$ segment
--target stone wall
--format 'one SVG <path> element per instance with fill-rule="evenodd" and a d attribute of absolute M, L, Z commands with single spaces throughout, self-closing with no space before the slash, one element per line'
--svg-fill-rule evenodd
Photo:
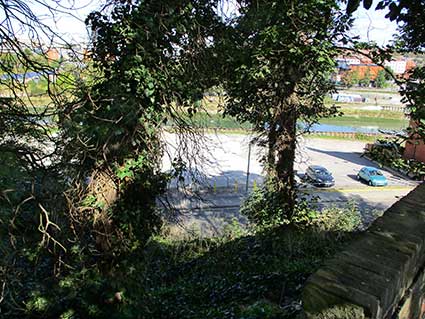
<path fill-rule="evenodd" d="M 339 253 L 314 274 L 309 279 L 303 291 L 303 302 L 306 318 L 343 318 L 350 319 L 373 318 L 418 319 L 424 317 L 425 309 L 425 276 L 424 272 L 425 258 L 425 184 L 423 183 L 387 210 L 383 216 L 376 220 L 370 228 L 356 239 L 343 251 Z"/>

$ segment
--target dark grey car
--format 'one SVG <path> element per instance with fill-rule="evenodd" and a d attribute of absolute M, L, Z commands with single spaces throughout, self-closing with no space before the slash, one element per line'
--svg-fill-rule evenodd
<path fill-rule="evenodd" d="M 331 173 L 325 168 L 321 166 L 317 165 L 312 165 L 307 168 L 306 173 L 307 180 L 312 184 L 316 186 L 329 187 L 333 186 L 335 183 L 334 179 Z"/>

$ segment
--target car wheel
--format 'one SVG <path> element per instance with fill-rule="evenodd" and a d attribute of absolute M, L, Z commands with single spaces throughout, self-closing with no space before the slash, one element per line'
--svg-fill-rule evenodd
<path fill-rule="evenodd" d="M 360 180 L 360 177 L 357 173 L 357 180 Z"/>
<path fill-rule="evenodd" d="M 369 186 L 373 186 L 373 185 L 372 181 L 369 180 L 368 184 Z"/>

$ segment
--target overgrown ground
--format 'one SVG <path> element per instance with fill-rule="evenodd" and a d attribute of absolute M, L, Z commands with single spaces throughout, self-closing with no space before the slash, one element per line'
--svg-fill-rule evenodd
<path fill-rule="evenodd" d="M 361 225 L 361 219 L 355 204 L 348 204 L 346 208 L 327 208 L 319 214 L 305 207 L 303 226 L 252 227 L 248 229 L 242 228 L 236 223 L 230 225 L 225 231 L 223 236 L 214 238 L 191 238 L 180 240 L 164 236 L 158 236 L 151 239 L 145 248 L 139 270 L 135 270 L 126 280 L 130 284 L 122 294 L 129 297 L 123 300 L 123 309 L 139 318 L 294 318 L 301 314 L 302 307 L 301 296 L 304 285 L 309 275 L 315 272 L 323 263 L 350 242 Z"/>
<path fill-rule="evenodd" d="M 342 230 L 331 221 L 344 220 L 345 211 L 337 216 L 331 214 L 320 221 L 324 227 L 317 225 L 300 228 L 285 226 L 247 232 L 237 227 L 228 230 L 227 235 L 216 238 L 197 238 L 178 240 L 164 236 L 153 237 L 140 254 L 120 264 L 107 280 L 99 275 L 95 269 L 86 269 L 66 277 L 49 279 L 41 282 L 37 281 L 37 272 L 42 272 L 41 268 L 34 273 L 34 278 L 25 282 L 15 282 L 30 289 L 31 297 L 23 306 L 27 309 L 20 315 L 9 318 L 59 318 L 63 319 L 92 318 L 138 318 L 142 319 L 179 318 L 203 319 L 212 318 L 238 318 L 242 319 L 267 318 L 297 318 L 302 312 L 301 294 L 305 283 L 310 274 L 314 273 L 323 263 L 350 242 L 355 234 Z"/>
<path fill-rule="evenodd" d="M 301 292 L 307 277 L 319 268 L 324 261 L 340 250 L 350 237 L 345 234 L 320 231 L 312 229 L 276 228 L 235 238 L 227 237 L 211 239 L 176 241 L 159 238 L 152 239 L 146 248 L 143 271 L 134 275 L 133 283 L 135 291 L 140 291 L 138 303 L 141 307 L 140 312 L 142 318 L 294 318 L 301 311 Z"/>

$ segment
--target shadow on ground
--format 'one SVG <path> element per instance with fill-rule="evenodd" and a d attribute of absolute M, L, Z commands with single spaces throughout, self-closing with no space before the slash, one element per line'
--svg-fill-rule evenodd
<path fill-rule="evenodd" d="M 363 157 L 362 157 L 360 153 L 347 152 L 331 151 L 326 151 L 319 149 L 311 147 L 306 148 L 312 151 L 324 154 L 342 159 L 344 161 L 353 163 L 362 166 L 372 166 L 375 164 L 374 163 Z"/>
<path fill-rule="evenodd" d="M 252 191 L 254 187 L 249 187 L 247 193 L 244 187 L 239 186 L 221 187 L 209 187 L 202 188 L 170 189 L 162 200 L 161 208 L 163 208 L 167 221 L 176 232 L 184 234 L 186 232 L 193 234 L 193 232 L 203 237 L 208 237 L 221 235 L 228 225 L 240 225 L 243 227 L 249 224 L 247 218 L 239 213 L 240 206 L 247 197 Z M 357 207 L 361 214 L 361 218 L 366 228 L 383 210 L 387 209 L 389 204 L 366 200 L 359 194 L 349 194 L 334 188 L 325 188 L 313 187 L 307 183 L 299 184 L 299 197 L 303 198 L 309 202 L 310 206 L 321 210 L 327 207 Z M 244 172 L 240 172 L 230 171 L 229 175 L 247 178 Z M 253 180 L 260 179 L 260 175 L 253 175 Z M 355 175 L 349 175 L 350 178 L 357 179 Z M 224 172 L 222 176 L 226 176 L 228 172 Z M 218 177 L 214 176 L 210 181 Z M 394 196 L 394 201 L 398 200 Z"/>
<path fill-rule="evenodd" d="M 146 247 L 144 272 L 136 275 L 143 278 L 144 290 L 150 292 L 137 297 L 138 302 L 142 305 L 140 310 L 144 313 L 148 313 L 151 318 L 295 318 L 301 311 L 301 294 L 306 279 L 320 267 L 326 259 L 330 258 L 353 238 L 349 233 L 339 232 L 327 232 L 306 228 L 302 229 L 286 226 L 236 238 L 206 239 L 194 239 L 183 242 L 165 242 L 153 241 Z"/>

